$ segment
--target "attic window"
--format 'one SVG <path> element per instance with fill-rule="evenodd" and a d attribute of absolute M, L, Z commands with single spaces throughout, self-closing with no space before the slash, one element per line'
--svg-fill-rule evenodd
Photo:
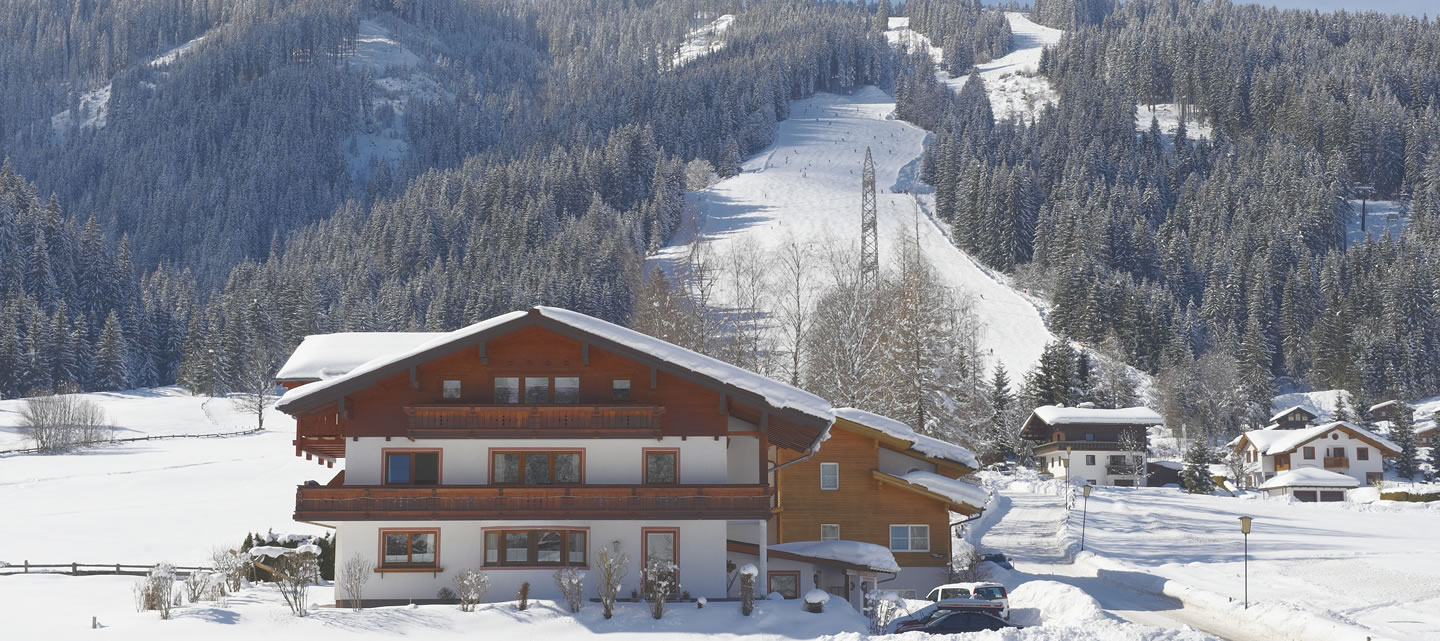
<path fill-rule="evenodd" d="M 457 380 L 443 380 L 443 386 L 442 397 L 445 399 L 459 399 L 461 396 L 461 381 Z"/>

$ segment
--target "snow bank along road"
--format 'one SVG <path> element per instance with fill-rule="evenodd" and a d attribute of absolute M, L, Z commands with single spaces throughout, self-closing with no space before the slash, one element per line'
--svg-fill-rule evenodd
<path fill-rule="evenodd" d="M 1010 288 L 1002 275 L 992 275 L 951 244 L 936 224 L 921 214 L 917 221 L 914 199 L 900 191 L 902 169 L 920 157 L 927 131 L 887 118 L 894 110 L 893 99 L 875 87 L 864 87 L 849 95 L 820 94 L 791 104 L 791 117 L 777 125 L 774 145 L 743 163 L 743 173 L 689 196 L 701 235 L 720 256 L 742 247 L 773 249 L 791 238 L 831 246 L 859 246 L 861 173 L 866 147 L 871 149 L 876 171 L 879 248 L 882 264 L 893 261 L 898 239 L 919 237 L 919 245 L 944 279 L 952 286 L 974 297 L 976 310 L 986 329 L 980 341 L 990 363 L 1002 362 L 1010 372 L 1025 372 L 1038 358 L 1045 344 L 1052 338 L 1035 306 Z M 692 236 L 684 230 L 652 259 L 665 262 L 681 259 Z"/>
<path fill-rule="evenodd" d="M 1127 585 L 1123 574 L 1110 572 L 1100 573 L 1074 564 L 1069 552 L 1061 542 L 1067 513 L 1061 496 L 1031 491 L 1030 484 L 1018 482 L 1001 489 L 992 508 L 996 513 L 981 534 L 981 548 L 1004 552 L 1012 558 L 1016 571 L 995 577 L 1008 585 L 1028 580 L 1042 579 L 1067 583 L 1083 590 L 1098 601 L 1105 610 L 1132 622 L 1171 629 L 1194 628 L 1230 641 L 1275 641 L 1265 635 L 1247 630 L 1237 623 L 1189 608 L 1176 599 L 1144 592 Z"/>

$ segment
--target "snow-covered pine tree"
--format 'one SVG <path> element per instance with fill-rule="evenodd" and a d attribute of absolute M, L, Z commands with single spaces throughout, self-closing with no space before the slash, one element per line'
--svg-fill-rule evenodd
<path fill-rule="evenodd" d="M 126 351 L 126 344 L 117 315 L 112 311 L 106 318 L 96 349 L 96 357 L 93 387 L 100 390 L 119 390 L 129 388 L 129 377 L 126 367 L 127 356 Z"/>
<path fill-rule="evenodd" d="M 1197 494 L 1210 494 L 1215 488 L 1214 482 L 1209 469 L 1209 462 L 1211 451 L 1204 436 L 1193 438 L 1185 454 L 1184 467 L 1182 473 L 1182 483 L 1186 488 L 1188 493 Z"/>
<path fill-rule="evenodd" d="M 1400 453 L 1394 459 L 1394 469 L 1397 475 L 1406 479 L 1413 479 L 1419 470 L 1419 465 L 1413 420 L 1413 408 L 1403 402 L 1393 409 L 1394 417 L 1391 422 L 1390 439 L 1399 447 Z"/>

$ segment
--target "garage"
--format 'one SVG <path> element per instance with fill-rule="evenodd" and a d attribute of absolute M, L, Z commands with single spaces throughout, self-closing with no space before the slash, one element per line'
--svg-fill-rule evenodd
<path fill-rule="evenodd" d="M 1311 467 L 1303 467 L 1279 473 L 1258 487 L 1266 496 L 1278 498 L 1288 496 L 1291 500 L 1308 503 L 1319 502 L 1346 502 L 1346 491 L 1360 486 L 1360 481 L 1347 475 Z"/>

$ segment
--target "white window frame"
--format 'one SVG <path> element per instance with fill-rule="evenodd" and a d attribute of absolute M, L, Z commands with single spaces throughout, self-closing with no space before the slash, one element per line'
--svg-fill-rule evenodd
<path fill-rule="evenodd" d="M 832 491 L 839 490 L 839 462 L 821 462 L 819 468 L 820 472 L 819 479 L 820 489 L 826 491 Z M 826 485 L 826 473 L 827 467 L 834 470 L 833 478 L 834 484 L 828 488 Z"/>
<path fill-rule="evenodd" d="M 891 551 L 902 552 L 930 552 L 929 544 L 930 538 L 929 524 L 889 524 L 889 543 Z M 898 549 L 893 546 L 894 541 L 893 530 L 898 527 L 903 527 L 907 528 L 906 537 L 907 545 L 907 549 Z M 917 549 L 910 547 L 913 543 L 914 539 L 914 528 L 924 528 L 926 536 L 926 545 L 924 549 Z"/>
<path fill-rule="evenodd" d="M 461 398 L 462 390 L 462 385 L 460 380 L 456 379 L 448 379 L 442 381 L 442 399 L 452 400 Z"/>
<path fill-rule="evenodd" d="M 820 524 L 820 534 L 819 541 L 827 541 L 840 540 L 840 528 L 839 524 Z M 827 538 L 826 533 L 826 528 L 833 528 L 834 532 L 832 537 Z"/>

